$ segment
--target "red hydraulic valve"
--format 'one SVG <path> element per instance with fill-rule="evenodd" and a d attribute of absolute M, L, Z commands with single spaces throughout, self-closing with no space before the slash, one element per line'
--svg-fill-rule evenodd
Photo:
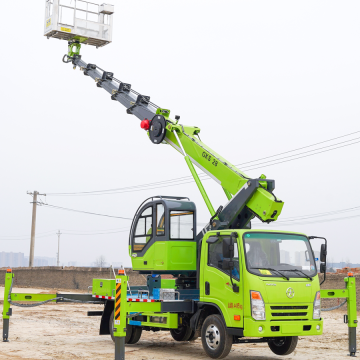
<path fill-rule="evenodd" d="M 146 130 L 147 131 L 149 130 L 150 126 L 150 120 L 146 119 L 142 120 L 140 125 L 142 129 Z"/>

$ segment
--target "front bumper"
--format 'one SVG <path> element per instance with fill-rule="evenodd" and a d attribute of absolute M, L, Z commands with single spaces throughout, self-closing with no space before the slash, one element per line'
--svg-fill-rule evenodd
<path fill-rule="evenodd" d="M 323 319 L 317 320 L 312 320 L 274 321 L 257 321 L 251 318 L 244 318 L 244 337 L 272 337 L 295 336 L 307 336 L 322 335 L 323 331 Z M 258 330 L 261 326 L 262 330 Z"/>

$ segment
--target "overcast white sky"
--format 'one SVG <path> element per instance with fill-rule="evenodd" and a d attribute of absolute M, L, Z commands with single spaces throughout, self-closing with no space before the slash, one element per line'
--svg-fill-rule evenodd
<path fill-rule="evenodd" d="M 202 140 L 231 162 L 237 164 L 276 154 L 360 130 L 360 92 L 359 1 L 155 1 L 143 0 L 115 1 L 113 43 L 100 49 L 84 45 L 81 52 L 85 62 L 95 63 L 124 81 L 162 107 L 171 109 L 172 115 L 181 114 L 181 123 L 200 127 Z M 44 2 L 19 0 L 16 13 L 1 20 L 2 48 L 0 160 L 2 192 L 0 206 L 0 251 L 30 252 L 31 198 L 26 192 L 36 190 L 44 193 L 101 190 L 139 185 L 190 175 L 181 155 L 168 146 L 154 146 L 140 128 L 138 119 L 127 114 L 124 108 L 79 71 L 60 62 L 67 49 L 67 42 L 43 37 Z M 360 143 L 332 151 L 247 172 L 250 177 L 257 177 L 263 173 L 276 180 L 275 194 L 286 203 L 279 220 L 360 206 L 360 194 L 358 186 Z M 195 183 L 184 185 L 102 196 L 64 197 L 47 196 L 48 203 L 69 208 L 132 218 L 138 206 L 147 197 L 160 194 L 189 196 L 197 205 L 199 222 L 208 222 L 209 215 Z M 40 207 L 38 211 L 35 255 L 55 257 L 57 249 L 56 231 L 84 233 L 126 230 L 130 221 L 80 214 Z M 289 226 L 274 225 L 270 227 L 328 237 L 329 259 L 360 262 L 359 210 L 310 220 L 347 219 Z M 126 232 L 99 235 L 61 235 L 61 261 L 93 262 L 101 253 L 110 262 L 130 263 L 127 247 L 128 236 Z M 215 208 L 226 202 L 226 197 L 215 182 L 204 182 Z M 356 133 L 337 142 L 359 137 Z"/>

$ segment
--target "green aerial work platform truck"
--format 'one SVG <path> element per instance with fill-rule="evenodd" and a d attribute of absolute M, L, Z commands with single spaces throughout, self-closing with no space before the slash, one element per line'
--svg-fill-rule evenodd
<path fill-rule="evenodd" d="M 266 342 L 276 355 L 289 355 L 296 348 L 298 336 L 319 335 L 323 334 L 323 320 L 321 316 L 321 298 L 344 298 L 348 306 L 346 319 L 349 330 L 349 354 L 355 357 L 357 319 L 355 278 L 350 275 L 345 279 L 345 290 L 320 290 L 319 272 L 324 274 L 325 282 L 327 248 L 326 239 L 295 232 L 251 229 L 251 220 L 256 218 L 265 223 L 275 222 L 281 213 L 284 203 L 274 195 L 275 182 L 263 175 L 252 179 L 201 141 L 199 127 L 180 125 L 178 115 L 172 121 L 169 109 L 159 107 L 150 101 L 150 97 L 140 94 L 132 89 L 131 84 L 115 79 L 114 74 L 82 60 L 80 53 L 81 43 L 103 47 L 110 41 L 113 7 L 105 4 L 99 6 L 99 19 L 109 16 L 108 32 L 86 35 L 79 24 L 67 27 L 57 25 L 58 0 L 48 0 L 45 23 L 45 36 L 68 40 L 68 54 L 63 57 L 63 62 L 70 63 L 96 82 L 96 86 L 111 94 L 111 99 L 125 106 L 126 112 L 140 119 L 140 125 L 154 145 L 170 145 L 184 158 L 210 213 L 208 225 L 197 232 L 197 206 L 187 198 L 172 196 L 155 196 L 145 200 L 135 213 L 129 233 L 129 251 L 133 269 L 147 276 L 147 286 L 132 287 L 123 271 L 113 279 L 93 279 L 92 294 L 55 294 L 49 295 L 15 294 L 11 291 L 13 275 L 10 269 L 6 275 L 3 314 L 3 340 L 8 341 L 10 305 L 21 305 L 16 301 L 53 301 L 60 302 L 79 301 L 104 305 L 103 311 L 88 313 L 93 316 L 101 316 L 100 335 L 111 335 L 115 343 L 115 359 L 125 359 L 124 345 L 138 342 L 143 331 L 169 331 L 176 341 L 189 341 L 200 337 L 204 350 L 209 357 L 219 359 L 227 356 L 233 343 Z M 223 188 L 227 202 L 215 211 L 194 166 L 208 175 Z M 310 243 L 315 238 L 323 240 L 317 259 Z M 173 279 L 165 279 L 163 275 L 172 275 Z"/>

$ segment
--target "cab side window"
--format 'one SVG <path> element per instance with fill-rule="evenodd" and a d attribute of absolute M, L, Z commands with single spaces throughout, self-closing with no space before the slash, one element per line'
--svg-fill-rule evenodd
<path fill-rule="evenodd" d="M 230 270 L 223 270 L 222 264 L 224 259 L 228 260 L 232 260 L 234 263 L 234 268 L 232 271 L 232 277 L 239 281 L 239 262 L 238 245 L 236 239 L 233 239 L 234 245 L 234 256 L 232 259 L 224 258 L 223 253 L 223 237 L 211 237 L 212 241 L 208 247 L 208 265 L 216 268 L 224 272 L 230 276 Z"/>
<path fill-rule="evenodd" d="M 175 240 L 194 240 L 194 212 L 190 211 L 184 211 L 178 210 L 180 211 L 170 211 L 170 239 Z"/>
<path fill-rule="evenodd" d="M 143 211 L 139 218 L 135 228 L 133 244 L 133 250 L 134 252 L 138 252 L 142 251 L 146 244 L 152 237 L 152 206 L 150 206 Z"/>

